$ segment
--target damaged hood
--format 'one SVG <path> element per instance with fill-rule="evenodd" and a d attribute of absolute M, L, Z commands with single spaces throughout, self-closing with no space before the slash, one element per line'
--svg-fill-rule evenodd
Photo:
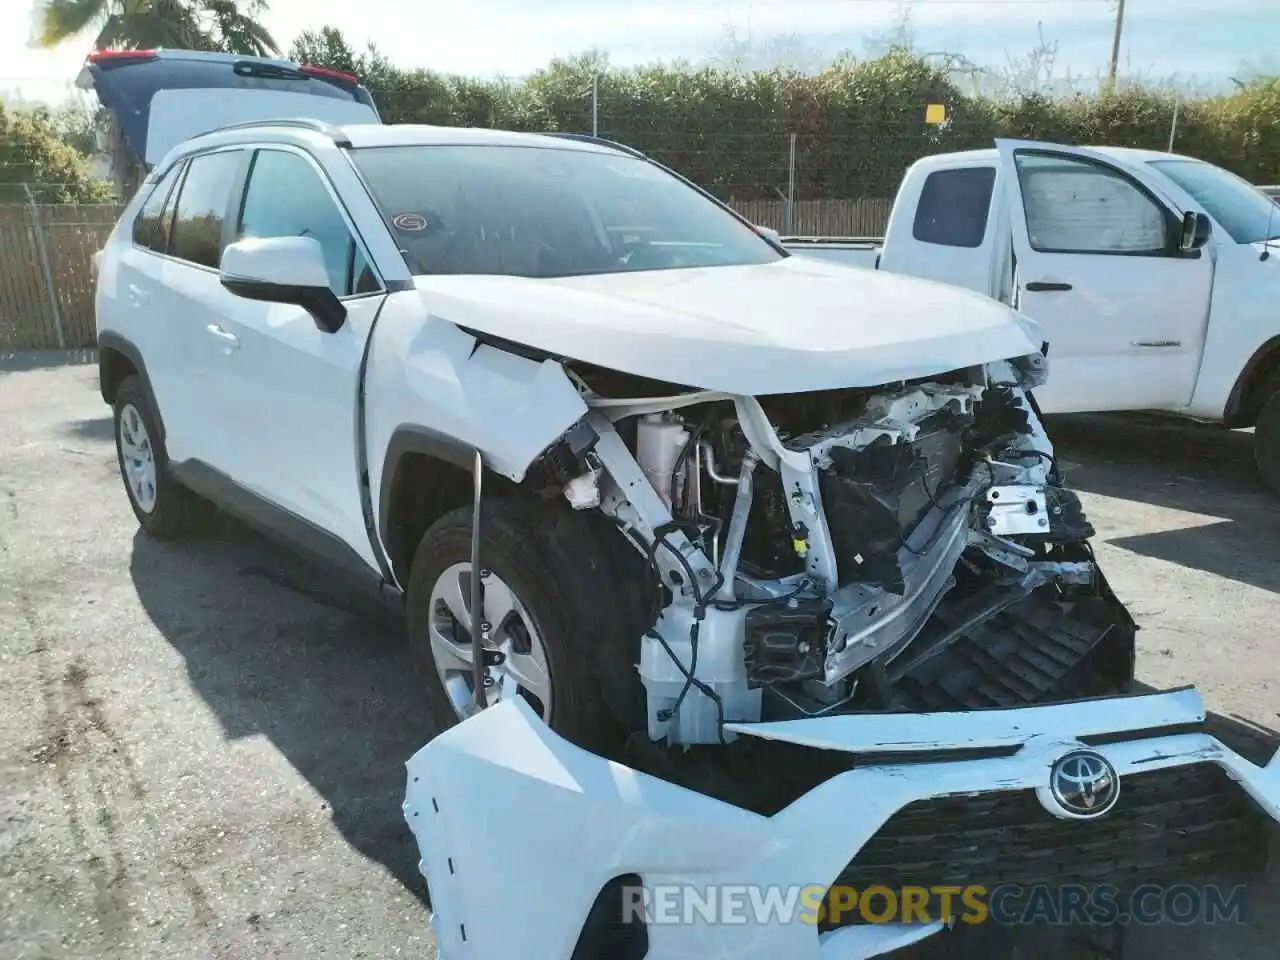
<path fill-rule="evenodd" d="M 415 286 L 430 315 L 475 331 L 552 354 L 635 375 L 708 390 L 757 395 L 880 385 L 1038 352 L 1041 342 L 1035 323 L 998 302 L 977 293 L 931 281 L 848 267 L 792 256 L 770 264 L 618 273 L 547 279 L 486 275 L 416 277 Z"/>

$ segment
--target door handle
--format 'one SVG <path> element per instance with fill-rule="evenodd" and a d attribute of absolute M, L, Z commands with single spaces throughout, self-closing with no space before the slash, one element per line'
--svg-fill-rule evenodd
<path fill-rule="evenodd" d="M 1073 286 L 1069 283 L 1042 281 L 1033 281 L 1025 284 L 1024 290 L 1031 292 L 1071 291 Z"/>
<path fill-rule="evenodd" d="M 236 336 L 226 331 L 220 326 L 216 324 L 210 324 L 206 326 L 206 331 L 221 341 L 228 350 L 239 348 L 239 341 Z"/>

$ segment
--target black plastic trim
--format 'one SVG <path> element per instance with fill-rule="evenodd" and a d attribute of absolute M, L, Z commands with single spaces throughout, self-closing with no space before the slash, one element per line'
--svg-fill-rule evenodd
<path fill-rule="evenodd" d="M 234 295 L 253 300 L 297 305 L 306 310 L 314 319 L 318 328 L 327 333 L 333 333 L 341 328 L 347 317 L 347 309 L 330 288 L 275 284 L 253 279 L 221 275 L 221 285 Z"/>
<path fill-rule="evenodd" d="M 379 571 L 375 569 L 350 546 L 339 538 L 308 521 L 246 489 L 222 472 L 197 459 L 170 464 L 171 473 L 180 483 L 226 512 L 275 541 L 292 548 L 318 564 L 335 572 L 372 597 L 381 600 L 386 599 L 385 583 Z"/>
<path fill-rule="evenodd" d="M 366 374 L 379 318 L 386 304 L 385 296 L 377 310 L 370 325 L 370 332 L 366 338 L 357 378 L 356 441 L 359 475 L 362 518 L 371 549 L 377 561 L 384 584 L 394 585 L 396 581 L 388 559 L 388 555 L 375 518 L 368 458 L 366 402 Z"/>
<path fill-rule="evenodd" d="M 488 345 L 523 358 L 539 363 L 549 359 L 556 360 L 563 360 L 568 358 L 533 347 L 480 331 L 470 327 L 458 325 L 458 329 L 475 338 L 478 344 Z"/>
<path fill-rule="evenodd" d="M 1263 343 L 1253 354 L 1243 368 L 1230 393 L 1224 412 L 1224 420 L 1228 426 L 1239 426 L 1234 421 L 1239 415 L 1244 403 L 1246 388 L 1261 365 L 1274 354 L 1280 351 L 1280 336 L 1275 336 Z"/>
<path fill-rule="evenodd" d="M 114 351 L 126 357 L 137 371 L 141 379 L 146 397 L 157 420 L 161 441 L 165 439 L 165 430 L 160 409 L 155 397 L 147 369 L 140 350 L 136 345 L 121 335 L 106 330 L 98 334 L 97 341 L 100 393 L 104 402 L 110 404 L 106 388 L 107 363 L 105 355 L 106 351 Z"/>
<path fill-rule="evenodd" d="M 399 463 L 408 454 L 421 454 L 462 469 L 469 474 L 473 473 L 475 451 L 451 437 L 422 426 L 403 424 L 392 433 L 383 461 L 378 508 L 377 529 L 383 549 L 388 556 L 394 554 L 390 525 L 394 510 L 393 500 Z"/>

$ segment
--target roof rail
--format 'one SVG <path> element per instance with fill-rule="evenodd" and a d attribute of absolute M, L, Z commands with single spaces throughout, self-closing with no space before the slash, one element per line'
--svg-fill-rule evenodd
<path fill-rule="evenodd" d="M 539 135 L 580 141 L 590 143 L 609 148 L 622 152 L 637 158 L 648 159 L 644 153 L 634 148 L 621 143 L 589 134 L 566 132 L 540 132 Z"/>
<path fill-rule="evenodd" d="M 220 127 L 195 135 L 191 139 L 234 130 L 260 127 L 283 126 L 304 128 L 320 133 L 333 139 L 338 146 L 351 147 L 350 141 L 338 127 L 321 120 L 295 117 L 263 120 L 244 121 Z"/>

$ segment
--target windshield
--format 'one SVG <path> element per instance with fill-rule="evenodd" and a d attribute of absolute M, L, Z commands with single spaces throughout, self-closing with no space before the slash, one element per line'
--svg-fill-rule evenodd
<path fill-rule="evenodd" d="M 784 256 L 733 214 L 652 163 L 618 153 L 540 147 L 471 145 L 428 145 L 367 148 L 352 151 L 352 156 L 415 274 L 493 274 L 540 278 L 665 269 L 770 263 Z"/>
<path fill-rule="evenodd" d="M 1236 243 L 1253 243 L 1275 238 L 1280 231 L 1280 211 L 1275 202 L 1247 181 L 1223 169 L 1201 161 L 1185 160 L 1161 160 L 1150 163 L 1193 197 Z"/>

